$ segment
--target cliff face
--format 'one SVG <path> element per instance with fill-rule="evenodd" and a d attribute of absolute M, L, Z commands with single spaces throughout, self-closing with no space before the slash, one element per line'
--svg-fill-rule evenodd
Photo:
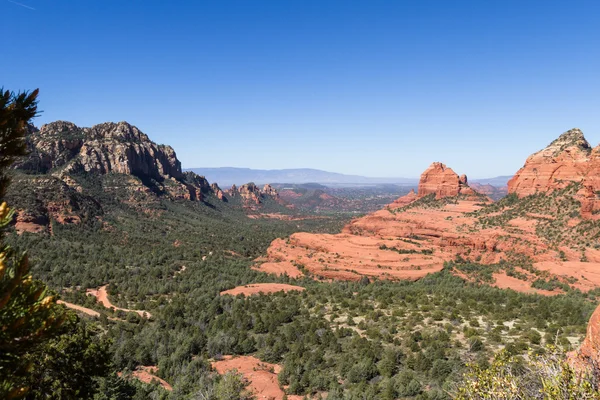
<path fill-rule="evenodd" d="M 28 140 L 29 155 L 15 163 L 14 168 L 33 174 L 48 174 L 60 178 L 71 186 L 74 182 L 70 175 L 82 172 L 103 175 L 114 173 L 129 175 L 139 178 L 145 186 L 160 185 L 159 189 L 175 199 L 202 201 L 202 194 L 210 193 L 211 189 L 205 178 L 190 172 L 182 173 L 181 165 L 172 147 L 155 143 L 136 127 L 125 122 L 100 124 L 89 128 L 81 128 L 70 122 L 58 121 L 41 126 L 39 130 L 32 128 Z M 152 191 L 158 191 L 153 186 Z"/>
<path fill-rule="evenodd" d="M 46 173 L 57 168 L 64 168 L 62 172 L 83 171 L 104 174 L 112 172 L 159 180 L 174 178 L 178 180 L 182 178 L 181 166 L 172 147 L 154 143 L 136 127 L 125 122 L 100 124 L 89 128 L 81 128 L 69 122 L 59 121 L 41 126 L 41 130 L 36 130 L 28 137 L 29 156 L 17 163 L 16 167 L 33 172 Z"/>
<path fill-rule="evenodd" d="M 460 194 L 472 195 L 477 194 L 468 185 L 467 175 L 458 176 L 453 170 L 442 163 L 438 162 L 433 162 L 422 174 L 419 182 L 417 198 L 421 198 L 431 194 L 435 194 L 437 199 L 448 197 L 456 196 Z"/>
<path fill-rule="evenodd" d="M 535 153 L 528 158 L 523 166 L 508 183 L 508 192 L 523 197 L 540 192 L 550 192 L 564 188 L 573 182 L 581 183 L 582 188 L 578 197 L 582 204 L 581 215 L 588 218 L 592 217 L 593 212 L 600 209 L 600 200 L 596 194 L 600 189 L 600 146 L 592 149 L 584 136 L 582 131 L 578 129 L 572 129 L 562 134 L 543 150 Z"/>

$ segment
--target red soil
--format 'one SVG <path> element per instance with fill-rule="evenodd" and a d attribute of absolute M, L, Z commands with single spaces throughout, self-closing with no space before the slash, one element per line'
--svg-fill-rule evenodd
<path fill-rule="evenodd" d="M 252 268 L 258 271 L 274 274 L 278 276 L 287 275 L 292 278 L 297 278 L 303 276 L 302 272 L 295 266 L 291 262 L 285 261 L 279 261 L 275 262 L 266 262 Z"/>
<path fill-rule="evenodd" d="M 169 383 L 155 375 L 158 371 L 158 367 L 154 366 L 141 366 L 131 373 L 133 376 L 142 382 L 149 384 L 153 382 L 153 381 L 157 381 L 162 387 L 168 391 L 172 391 L 173 389 Z"/>
<path fill-rule="evenodd" d="M 151 316 L 150 312 L 144 311 L 127 309 L 118 307 L 111 303 L 108 297 L 107 289 L 108 285 L 105 285 L 97 289 L 88 289 L 86 294 L 96 297 L 99 302 L 105 307 L 110 309 L 113 308 L 116 310 L 120 310 L 126 312 L 133 312 L 137 313 L 142 317 L 150 318 Z"/>
<path fill-rule="evenodd" d="M 268 399 L 279 400 L 283 399 L 284 393 L 279 386 L 277 375 L 281 370 L 280 366 L 276 364 L 265 363 L 252 356 L 241 356 L 233 358 L 232 356 L 226 356 L 221 360 L 212 362 L 212 367 L 221 375 L 229 371 L 236 370 L 249 382 L 248 389 L 255 395 L 257 399 Z M 291 395 L 287 395 L 288 399 L 293 400 L 302 400 L 303 396 Z"/>
<path fill-rule="evenodd" d="M 239 286 L 235 288 L 221 292 L 220 295 L 232 295 L 234 296 L 239 294 L 250 295 L 262 293 L 265 294 L 273 293 L 281 291 L 287 292 L 290 291 L 303 291 L 306 289 L 303 287 L 286 284 L 270 283 L 257 283 L 243 286 Z"/>
<path fill-rule="evenodd" d="M 514 290 L 518 292 L 529 293 L 535 293 L 547 296 L 551 296 L 561 294 L 564 292 L 560 291 L 551 291 L 532 288 L 530 282 L 525 281 L 509 276 L 504 273 L 494 273 L 493 276 L 496 282 L 491 286 L 497 287 L 503 289 L 510 289 Z"/>
<path fill-rule="evenodd" d="M 560 277 L 574 277 L 578 281 L 571 285 L 583 291 L 588 291 L 595 288 L 600 287 L 600 262 L 558 261 L 545 261 L 543 262 L 534 263 L 535 268 L 549 272 Z"/>
<path fill-rule="evenodd" d="M 61 300 L 56 301 L 58 304 L 62 304 L 69 308 L 86 314 L 93 317 L 99 317 L 100 313 L 94 310 Z"/>

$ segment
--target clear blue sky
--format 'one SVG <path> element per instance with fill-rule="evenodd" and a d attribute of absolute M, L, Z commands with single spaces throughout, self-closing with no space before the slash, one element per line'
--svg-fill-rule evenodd
<path fill-rule="evenodd" d="M 308 167 L 369 176 L 417 176 L 433 161 L 443 161 L 456 171 L 476 178 L 511 174 L 521 167 L 526 157 L 572 127 L 582 128 L 593 147 L 600 141 L 600 1 L 504 0 L 401 0 L 379 1 L 278 0 L 202 1 L 125 0 L 0 0 L 2 51 L 0 85 L 12 90 L 40 88 L 42 114 L 36 125 L 62 118 L 84 127 L 107 121 L 128 121 L 146 132 L 154 141 L 173 145 L 184 167 L 234 166 L 270 169 Z"/>

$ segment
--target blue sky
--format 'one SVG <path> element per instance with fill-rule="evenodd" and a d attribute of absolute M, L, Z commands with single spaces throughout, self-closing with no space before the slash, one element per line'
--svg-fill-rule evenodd
<path fill-rule="evenodd" d="M 40 88 L 40 108 L 44 111 L 35 124 L 62 119 L 87 127 L 100 122 L 125 120 L 139 127 L 157 142 L 173 145 L 184 167 L 232 166 L 271 169 L 308 167 L 358 175 L 416 177 L 433 161 L 440 161 L 473 178 L 513 174 L 531 153 L 540 149 L 564 131 L 579 126 L 594 147 L 600 139 L 600 1 L 427 0 L 363 1 L 294 0 L 192 1 L 136 0 L 0 0 L 2 55 L 0 85 L 12 90 Z"/>

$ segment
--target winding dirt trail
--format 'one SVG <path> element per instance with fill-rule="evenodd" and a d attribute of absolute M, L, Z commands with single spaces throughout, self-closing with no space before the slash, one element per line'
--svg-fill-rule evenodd
<path fill-rule="evenodd" d="M 113 308 L 116 310 L 120 310 L 126 312 L 134 312 L 138 314 L 142 317 L 149 318 L 152 316 L 149 312 L 145 311 L 128 309 L 119 307 L 112 304 L 108 298 L 107 288 L 108 284 L 96 289 L 88 289 L 87 294 L 95 297 L 104 307 L 109 309 Z"/>
<path fill-rule="evenodd" d="M 64 305 L 69 308 L 86 314 L 93 317 L 99 317 L 100 313 L 94 310 L 81 306 L 61 300 L 57 300 L 57 303 L 60 304 Z"/>
<path fill-rule="evenodd" d="M 139 380 L 145 383 L 150 383 L 153 381 L 157 381 L 162 387 L 168 391 L 172 391 L 173 389 L 171 385 L 163 379 L 155 375 L 158 371 L 158 367 L 154 366 L 141 366 L 132 373 L 133 376 Z"/>

